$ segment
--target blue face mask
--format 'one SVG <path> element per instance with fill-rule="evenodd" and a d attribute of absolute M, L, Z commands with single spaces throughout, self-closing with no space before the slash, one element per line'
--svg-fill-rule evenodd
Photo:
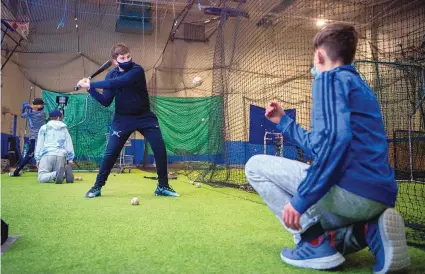
<path fill-rule="evenodd" d="M 133 63 L 131 59 L 129 60 L 131 61 L 125 62 L 118 62 L 118 64 L 119 68 L 120 68 L 126 72 L 130 70 L 133 66 Z"/>
<path fill-rule="evenodd" d="M 320 74 L 317 70 L 316 65 L 315 64 L 311 70 L 311 73 L 316 81 L 317 77 L 318 79 Z"/>

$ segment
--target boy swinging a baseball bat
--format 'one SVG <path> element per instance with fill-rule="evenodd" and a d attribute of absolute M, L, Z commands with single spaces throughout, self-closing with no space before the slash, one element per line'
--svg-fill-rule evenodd
<path fill-rule="evenodd" d="M 44 125 L 46 117 L 44 109 L 44 101 L 40 98 L 35 98 L 31 105 L 27 102 L 23 102 L 22 108 L 21 117 L 27 119 L 28 123 L 28 126 L 30 130 L 30 134 L 28 144 L 28 149 L 25 153 L 24 149 L 24 155 L 22 159 L 20 159 L 18 166 L 14 171 L 9 173 L 9 177 L 14 177 L 21 176 L 23 168 L 33 159 L 37 138 L 40 128 Z"/>
<path fill-rule="evenodd" d="M 152 148 L 157 166 L 158 184 L 154 193 L 157 196 L 169 196 L 174 197 L 181 196 L 168 184 L 167 159 L 166 148 L 163 140 L 157 117 L 150 109 L 149 98 L 144 71 L 142 67 L 132 61 L 129 48 L 125 44 L 119 43 L 112 47 L 111 52 L 112 63 L 117 67 L 109 72 L 106 76 L 104 81 L 92 82 L 86 78 L 79 81 L 78 84 L 81 88 L 87 88 L 91 96 L 104 106 L 109 106 L 115 97 L 115 113 L 111 127 L 110 136 L 104 156 L 96 181 L 93 187 L 86 193 L 85 197 L 89 198 L 93 198 L 101 195 L 101 190 L 104 185 L 119 154 L 130 135 L 136 130 L 143 134 Z M 99 93 L 96 88 L 103 89 L 103 93 Z"/>

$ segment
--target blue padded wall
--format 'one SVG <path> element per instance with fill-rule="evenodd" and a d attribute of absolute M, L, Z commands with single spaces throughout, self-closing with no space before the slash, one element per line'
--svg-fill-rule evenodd
<path fill-rule="evenodd" d="M 279 132 L 276 128 L 276 124 L 272 123 L 264 116 L 265 112 L 264 108 L 250 104 L 250 115 L 249 138 L 249 144 L 263 144 L 264 140 L 264 134 L 266 130 L 270 132 Z M 284 111 L 289 117 L 296 121 L 296 109 L 288 109 Z"/>

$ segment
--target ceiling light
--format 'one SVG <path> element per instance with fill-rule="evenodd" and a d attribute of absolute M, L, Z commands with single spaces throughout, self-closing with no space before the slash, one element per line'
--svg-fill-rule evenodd
<path fill-rule="evenodd" d="M 325 25 L 326 23 L 327 22 L 323 19 L 320 19 L 316 21 L 316 25 L 320 27 L 321 26 Z"/>

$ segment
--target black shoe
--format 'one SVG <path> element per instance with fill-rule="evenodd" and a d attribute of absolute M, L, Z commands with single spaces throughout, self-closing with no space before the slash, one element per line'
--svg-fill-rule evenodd
<path fill-rule="evenodd" d="M 63 167 L 61 167 L 57 173 L 55 181 L 56 184 L 61 184 L 63 182 L 65 175 L 65 168 Z"/>
<path fill-rule="evenodd" d="M 11 177 L 20 177 L 21 176 L 23 172 L 21 171 L 17 173 L 13 172 L 11 172 L 8 174 L 10 178 Z"/>
<path fill-rule="evenodd" d="M 95 186 L 94 186 L 86 193 L 85 197 L 88 198 L 94 198 L 98 196 L 101 196 L 101 187 Z"/>
<path fill-rule="evenodd" d="M 170 186 L 162 187 L 158 185 L 154 193 L 156 197 L 157 196 L 164 196 L 177 197 L 181 196 Z"/>
<path fill-rule="evenodd" d="M 65 167 L 65 174 L 66 182 L 69 183 L 73 183 L 74 181 L 74 175 L 72 169 L 73 168 L 69 165 L 68 165 L 66 166 Z"/>

